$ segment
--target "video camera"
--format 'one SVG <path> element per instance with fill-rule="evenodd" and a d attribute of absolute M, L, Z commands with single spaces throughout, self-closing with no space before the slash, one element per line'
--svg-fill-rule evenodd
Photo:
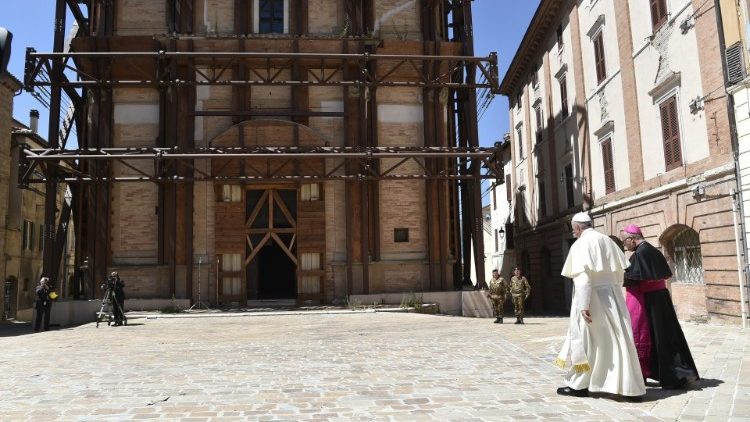
<path fill-rule="evenodd" d="M 117 278 L 112 276 L 108 276 L 105 280 L 101 287 L 103 290 L 114 290 L 116 286 Z"/>

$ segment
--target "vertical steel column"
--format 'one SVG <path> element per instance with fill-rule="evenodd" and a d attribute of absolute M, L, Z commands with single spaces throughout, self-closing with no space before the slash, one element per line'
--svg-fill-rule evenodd
<path fill-rule="evenodd" d="M 59 254 L 55 240 L 56 207 L 57 197 L 56 168 L 49 164 L 45 169 L 45 176 L 48 180 L 45 184 L 45 217 L 44 230 L 43 275 L 49 278 L 52 285 L 56 285 L 60 262 L 55 259 Z M 59 148 L 59 139 L 61 96 L 61 85 L 64 67 L 61 58 L 55 58 L 52 63 L 52 71 L 49 76 L 51 81 L 50 92 L 50 97 L 48 137 L 48 142 L 51 149 Z M 66 6 L 65 0 L 57 0 L 54 25 L 54 38 L 53 53 L 63 52 L 65 36 Z"/>
<path fill-rule="evenodd" d="M 471 171 L 474 177 L 470 182 L 473 204 L 471 218 L 474 226 L 473 235 L 474 256 L 476 273 L 477 285 L 485 285 L 484 262 L 484 238 L 483 221 L 481 213 L 482 208 L 481 191 L 481 161 L 475 159 L 471 166 Z M 477 121 L 477 111 L 476 90 L 468 90 L 468 95 L 464 118 L 468 131 L 469 147 L 479 147 L 479 139 Z M 471 2 L 463 2 L 464 28 L 464 55 L 474 56 L 473 39 L 473 25 L 471 7 Z M 476 81 L 476 64 L 469 64 L 467 68 L 467 83 L 473 85 Z"/>

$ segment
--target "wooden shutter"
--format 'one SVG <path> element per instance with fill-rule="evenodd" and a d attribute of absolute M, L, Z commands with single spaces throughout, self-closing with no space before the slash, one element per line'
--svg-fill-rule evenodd
<path fill-rule="evenodd" d="M 594 39 L 595 58 L 597 79 L 597 83 L 603 82 L 606 78 L 606 66 L 604 52 L 603 39 L 602 32 L 599 32 Z"/>
<path fill-rule="evenodd" d="M 568 108 L 568 101 L 566 81 L 566 76 L 563 75 L 559 80 L 560 87 L 561 105 L 561 114 L 563 118 L 567 117 L 569 113 Z"/>
<path fill-rule="evenodd" d="M 547 217 L 546 198 L 546 194 L 545 185 L 543 181 L 539 181 L 538 185 L 539 205 L 540 217 Z"/>
<path fill-rule="evenodd" d="M 536 107 L 535 108 L 536 130 L 536 142 L 538 143 L 542 141 L 542 117 L 541 104 Z"/>
<path fill-rule="evenodd" d="M 652 28 L 654 32 L 666 21 L 667 15 L 666 0 L 650 0 L 650 6 L 652 21 Z"/>
<path fill-rule="evenodd" d="M 512 193 L 511 180 L 511 176 L 507 173 L 505 178 L 506 192 L 506 197 L 509 204 L 512 200 Z"/>
<path fill-rule="evenodd" d="M 605 191 L 607 194 L 615 191 L 615 182 L 613 162 L 612 144 L 611 138 L 602 142 L 601 146 L 602 152 L 602 157 L 604 172 L 605 187 Z"/>
<path fill-rule="evenodd" d="M 682 161 L 680 143 L 679 122 L 675 97 L 671 97 L 660 105 L 660 110 L 665 162 L 665 167 L 667 171 L 682 166 Z"/>

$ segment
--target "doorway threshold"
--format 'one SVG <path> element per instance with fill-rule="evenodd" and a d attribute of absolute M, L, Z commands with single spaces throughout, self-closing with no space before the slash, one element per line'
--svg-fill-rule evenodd
<path fill-rule="evenodd" d="M 247 300 L 247 307 L 252 308 L 285 308 L 296 307 L 296 299 L 267 299 L 263 300 Z"/>

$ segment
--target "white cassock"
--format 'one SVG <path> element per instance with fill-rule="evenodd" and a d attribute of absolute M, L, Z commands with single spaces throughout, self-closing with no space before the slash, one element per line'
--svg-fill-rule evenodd
<path fill-rule="evenodd" d="M 577 390 L 587 388 L 592 392 L 604 392 L 628 396 L 640 396 L 645 394 L 645 386 L 634 344 L 630 318 L 622 291 L 623 273 L 629 264 L 624 254 L 610 238 L 592 229 L 586 229 L 571 247 L 561 274 L 574 280 L 574 290 L 568 332 L 564 345 L 555 363 L 562 368 L 571 365 L 566 379 L 569 387 Z M 582 315 L 581 310 L 590 310 L 592 322 L 587 324 Z"/>

